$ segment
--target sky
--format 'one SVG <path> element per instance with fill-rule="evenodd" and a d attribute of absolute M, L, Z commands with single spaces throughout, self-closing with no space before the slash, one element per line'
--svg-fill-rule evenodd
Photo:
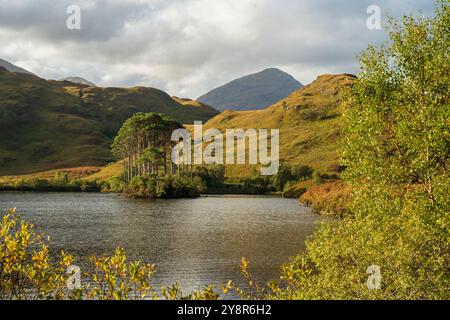
<path fill-rule="evenodd" d="M 382 25 L 387 16 L 397 17 L 421 11 L 423 15 L 431 15 L 434 10 L 434 1 L 430 0 L 188 0 L 0 0 L 0 57 L 47 79 L 59 79 L 70 76 L 83 77 L 101 86 L 118 86 L 122 87 L 141 86 L 154 87 L 180 97 L 196 98 L 208 91 L 233 79 L 271 67 L 277 67 L 289 73 L 305 85 L 311 82 L 319 75 L 326 73 L 356 73 L 358 69 L 357 56 L 370 44 L 379 44 L 388 39 L 384 30 L 367 28 L 367 20 L 372 17 L 373 11 L 367 12 L 368 6 L 375 5 L 380 8 Z M 67 27 L 67 21 L 74 23 L 74 11 L 66 12 L 73 4 L 80 8 L 80 29 Z"/>

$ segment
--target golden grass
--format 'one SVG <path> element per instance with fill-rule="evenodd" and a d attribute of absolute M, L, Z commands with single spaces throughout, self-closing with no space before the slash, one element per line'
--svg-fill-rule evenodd
<path fill-rule="evenodd" d="M 84 177 L 84 180 L 92 181 L 97 180 L 106 180 L 112 177 L 119 176 L 122 174 L 123 169 L 123 165 L 122 161 L 118 161 L 120 162 L 113 163 L 101 168 L 100 170 L 88 176 Z"/>
<path fill-rule="evenodd" d="M 63 173 L 68 173 L 70 179 L 80 179 L 88 177 L 93 175 L 98 172 L 102 171 L 102 167 L 87 166 L 85 167 L 81 167 L 61 169 L 51 170 L 37 173 L 22 175 L 4 176 L 0 177 L 0 184 L 13 184 L 18 181 L 24 180 L 41 179 L 51 180 L 55 178 L 58 174 Z"/>
<path fill-rule="evenodd" d="M 339 164 L 338 145 L 342 126 L 340 101 L 343 90 L 352 83 L 355 76 L 344 74 L 341 75 L 325 75 L 321 76 L 311 84 L 293 93 L 289 97 L 266 109 L 253 111 L 226 111 L 208 121 L 205 126 L 204 130 L 215 128 L 224 132 L 228 129 L 247 129 L 251 128 L 258 129 L 280 129 L 280 159 L 289 163 L 307 165 L 323 172 L 335 172 Z M 245 174 L 247 166 L 236 166 L 227 170 L 227 174 L 232 176 Z"/>

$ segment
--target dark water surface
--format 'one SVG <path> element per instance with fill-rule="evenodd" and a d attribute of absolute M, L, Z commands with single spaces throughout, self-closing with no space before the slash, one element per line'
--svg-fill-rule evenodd
<path fill-rule="evenodd" d="M 240 280 L 239 267 L 241 258 L 245 256 L 249 259 L 254 277 L 262 283 L 279 277 L 278 272 L 280 264 L 287 261 L 289 257 L 303 250 L 305 238 L 312 233 L 317 216 L 311 213 L 309 208 L 299 206 L 296 200 L 267 197 L 228 196 L 218 197 L 203 197 L 196 199 L 159 200 L 153 201 L 129 199 L 113 194 L 87 193 L 0 193 L 0 208 L 4 210 L 14 206 L 29 221 L 35 224 L 39 232 L 50 236 L 50 248 L 58 250 L 63 249 L 77 257 L 77 264 L 85 267 L 88 255 L 112 253 L 116 247 L 121 246 L 126 250 L 128 257 L 156 264 L 159 269 L 155 279 L 156 287 L 180 282 L 184 291 L 199 289 L 210 283 L 219 285 L 228 280 Z"/>

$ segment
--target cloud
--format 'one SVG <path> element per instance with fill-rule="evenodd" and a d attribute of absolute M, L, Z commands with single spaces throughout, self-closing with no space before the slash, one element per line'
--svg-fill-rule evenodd
<path fill-rule="evenodd" d="M 157 87 L 177 96 L 196 97 L 213 88 L 237 77 L 269 67 L 279 67 L 292 74 L 303 83 L 308 83 L 321 73 L 355 72 L 357 68 L 356 56 L 370 43 L 379 43 L 387 38 L 384 32 L 368 30 L 366 26 L 367 8 L 374 1 L 358 0 L 182 0 L 38 0 L 0 0 L 0 57 L 10 61 L 46 78 L 60 78 L 68 76 L 82 76 L 103 86 L 127 86 L 140 85 Z M 433 2 L 422 0 L 396 1 L 378 0 L 378 4 L 384 12 L 398 17 L 421 8 L 426 15 L 433 11 Z M 75 3 L 81 7 L 81 30 L 66 29 L 67 7 Z"/>

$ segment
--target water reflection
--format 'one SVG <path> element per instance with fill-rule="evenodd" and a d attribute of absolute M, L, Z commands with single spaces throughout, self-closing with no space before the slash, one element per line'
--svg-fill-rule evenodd
<path fill-rule="evenodd" d="M 163 200 L 151 201 L 130 199 L 112 194 L 48 193 L 0 193 L 0 208 L 4 210 L 15 206 L 19 212 L 23 212 L 23 217 L 35 224 L 38 231 L 51 236 L 50 244 L 52 249 L 63 249 L 80 258 L 77 263 L 85 267 L 87 258 L 91 254 L 111 253 L 117 246 L 124 247 L 129 258 L 154 263 L 159 267 L 155 282 L 156 286 L 173 284 L 178 281 L 186 291 L 200 288 L 209 283 L 219 284 L 231 279 L 240 279 L 239 268 L 240 259 L 245 256 L 251 261 L 251 268 L 255 277 L 263 283 L 278 277 L 279 264 L 304 249 L 304 239 L 312 233 L 317 216 L 310 213 L 310 209 L 298 205 L 297 201 L 270 197 L 204 197 L 196 199 Z"/>

